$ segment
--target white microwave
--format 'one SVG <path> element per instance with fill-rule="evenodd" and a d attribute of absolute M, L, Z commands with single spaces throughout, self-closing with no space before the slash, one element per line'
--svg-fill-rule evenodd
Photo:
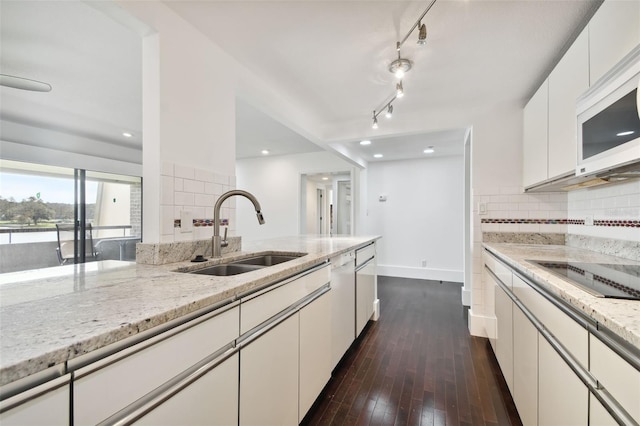
<path fill-rule="evenodd" d="M 640 45 L 639 45 L 577 100 L 577 120 L 578 152 L 576 176 L 587 176 L 610 170 L 633 163 L 640 162 L 640 94 L 638 89 L 640 81 Z"/>

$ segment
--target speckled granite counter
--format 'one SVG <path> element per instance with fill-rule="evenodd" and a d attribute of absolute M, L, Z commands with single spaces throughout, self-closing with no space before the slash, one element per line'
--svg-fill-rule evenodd
<path fill-rule="evenodd" d="M 565 246 L 492 243 L 484 243 L 483 246 L 513 268 L 581 311 L 616 334 L 635 347 L 640 351 L 640 301 L 603 298 L 595 297 L 527 260 L 566 261 L 640 265 L 640 262 L 602 254 L 582 249 Z"/>
<path fill-rule="evenodd" d="M 263 269 L 229 277 L 220 277 L 174 272 L 179 269 L 195 269 L 220 262 L 219 260 L 196 264 L 188 261 L 158 266 L 143 265 L 117 261 L 106 261 L 4 274 L 0 274 L 0 386 L 56 365 L 216 303 L 305 270 L 333 256 L 369 243 L 380 237 L 341 237 L 301 236 L 266 240 L 256 243 L 244 244 L 243 251 L 224 256 L 225 260 L 246 257 L 251 253 L 266 251 L 309 253 L 297 259 Z"/>

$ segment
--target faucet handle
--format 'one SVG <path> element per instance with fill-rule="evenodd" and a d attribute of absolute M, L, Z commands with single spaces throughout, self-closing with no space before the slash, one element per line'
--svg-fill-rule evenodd
<path fill-rule="evenodd" d="M 228 227 L 225 227 L 224 230 L 224 234 L 223 238 L 221 242 L 221 247 L 226 247 L 228 246 L 227 235 L 228 231 Z"/>

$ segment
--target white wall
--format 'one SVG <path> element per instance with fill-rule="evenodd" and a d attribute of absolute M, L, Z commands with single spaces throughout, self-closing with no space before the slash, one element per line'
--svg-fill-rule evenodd
<path fill-rule="evenodd" d="M 370 163 L 368 170 L 368 196 L 367 200 L 368 216 L 366 234 L 382 234 L 378 247 L 378 274 L 385 275 L 463 282 L 463 228 L 464 160 L 461 156 Z M 387 196 L 387 202 L 379 202 L 379 195 Z M 428 263 L 422 268 L 423 259 Z"/>
<path fill-rule="evenodd" d="M 347 171 L 353 169 L 352 165 L 328 152 L 314 152 L 314 153 L 246 159 L 236 161 L 237 188 L 249 191 L 255 195 L 260 202 L 266 223 L 262 225 L 258 225 L 253 209 L 242 200 L 238 200 L 236 206 L 236 233 L 246 241 L 275 237 L 298 235 L 300 228 L 300 191 L 301 174 L 310 173 Z"/>

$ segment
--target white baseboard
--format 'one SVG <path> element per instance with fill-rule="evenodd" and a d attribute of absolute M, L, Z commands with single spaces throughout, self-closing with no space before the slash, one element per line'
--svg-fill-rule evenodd
<path fill-rule="evenodd" d="M 376 269 L 377 275 L 397 277 L 405 278 L 433 280 L 454 282 L 462 284 L 464 277 L 463 271 L 439 269 L 421 268 L 399 266 L 387 265 L 382 265 L 378 264 Z"/>
<path fill-rule="evenodd" d="M 373 307 L 374 309 L 372 319 L 374 321 L 378 321 L 380 316 L 380 300 L 378 299 L 377 298 L 374 302 Z"/>
<path fill-rule="evenodd" d="M 462 289 L 461 298 L 463 306 L 471 307 L 471 295 L 472 294 L 471 290 L 468 290 L 464 288 Z"/>
<path fill-rule="evenodd" d="M 474 313 L 473 309 L 470 309 L 468 313 L 468 327 L 471 335 L 481 337 L 489 338 L 489 337 L 493 338 L 495 335 L 495 317 L 490 317 L 483 315 L 478 315 Z M 490 332 L 491 336 L 487 333 Z"/>

